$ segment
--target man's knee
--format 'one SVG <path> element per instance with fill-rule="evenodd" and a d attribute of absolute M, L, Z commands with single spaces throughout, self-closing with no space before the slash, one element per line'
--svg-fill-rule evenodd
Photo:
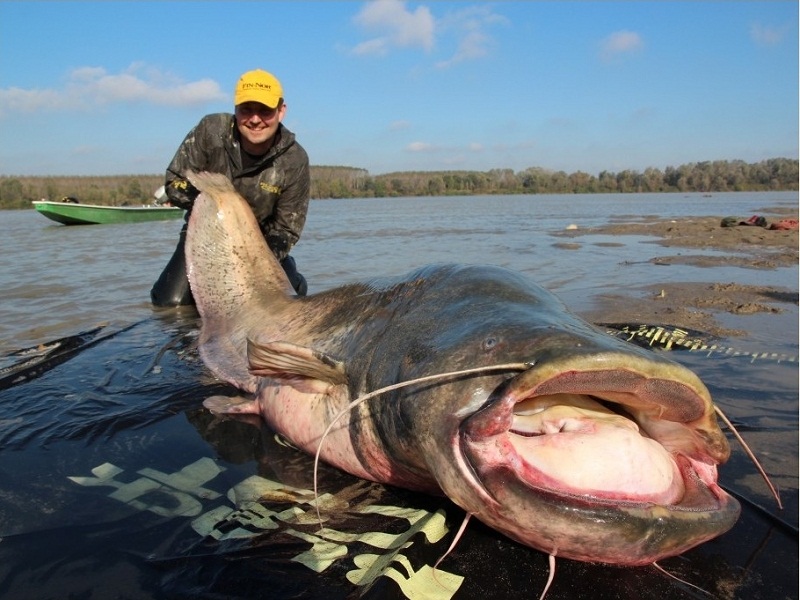
<path fill-rule="evenodd" d="M 185 285 L 173 285 L 174 282 L 167 282 L 166 286 L 160 278 L 152 288 L 150 294 L 152 305 L 159 307 L 172 307 L 194 305 L 195 302 L 187 281 Z"/>
<path fill-rule="evenodd" d="M 195 304 L 186 273 L 184 249 L 185 236 L 182 234 L 178 244 L 170 260 L 151 289 L 151 301 L 153 305 L 161 307 L 171 307 Z"/>

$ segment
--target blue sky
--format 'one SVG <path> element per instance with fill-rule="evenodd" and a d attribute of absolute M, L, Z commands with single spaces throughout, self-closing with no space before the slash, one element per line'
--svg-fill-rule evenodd
<path fill-rule="evenodd" d="M 798 157 L 798 5 L 797 1 L 673 2 L 459 2 L 380 0 L 369 2 L 0 1 L 0 175 L 68 175 L 161 174 L 185 135 L 205 113 L 231 111 L 234 84 L 242 72 L 258 67 L 273 72 L 283 83 L 288 111 L 284 124 L 296 133 L 314 165 L 343 165 L 364 168 L 374 175 L 391 171 L 512 168 L 515 172 L 531 167 L 592 173 L 673 166 L 696 161 Z"/>

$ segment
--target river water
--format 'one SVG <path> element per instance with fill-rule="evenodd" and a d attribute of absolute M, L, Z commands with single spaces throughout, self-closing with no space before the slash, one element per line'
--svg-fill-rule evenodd
<path fill-rule="evenodd" d="M 0 211 L 0 357 L 9 365 L 11 352 L 102 326 L 101 341 L 0 393 L 0 598 L 301 597 L 355 597 L 367 588 L 374 598 L 407 596 L 390 571 L 354 592 L 351 574 L 338 561 L 319 578 L 297 558 L 314 536 L 282 529 L 277 551 L 274 537 L 256 536 L 277 523 L 228 539 L 201 519 L 224 510 L 210 501 L 230 495 L 254 475 L 308 490 L 308 464 L 260 430 L 210 423 L 199 404 L 215 385 L 191 350 L 198 323 L 191 310 L 153 310 L 148 291 L 173 250 L 182 221 L 112 226 L 64 227 L 31 211 Z M 797 193 L 686 194 L 446 197 L 312 201 L 304 236 L 293 253 L 312 293 L 358 279 L 399 274 L 429 263 L 492 263 L 519 271 L 560 296 L 577 313 L 589 310 L 596 295 L 626 286 L 637 287 L 658 281 L 710 281 L 775 286 L 798 292 L 797 267 L 762 270 L 731 267 L 653 266 L 648 259 L 682 252 L 681 248 L 665 248 L 644 237 L 582 236 L 573 250 L 563 250 L 552 234 L 574 224 L 582 228 L 641 217 L 748 216 L 768 207 L 797 206 Z M 720 598 L 791 597 L 797 591 L 798 403 L 797 363 L 673 352 L 674 358 L 696 371 L 753 446 L 780 489 L 785 508 L 780 511 L 738 446 L 720 481 L 745 500 L 744 518 L 731 532 L 672 563 L 672 570 Z M 477 527 L 463 543 L 469 547 L 442 568 L 458 591 L 430 597 L 538 597 L 547 565 L 528 551 Z M 594 597 L 696 597 L 690 589 L 651 572 L 587 566 L 565 562 L 549 598 L 570 598 L 591 591 Z M 798 355 L 798 305 L 783 302 L 780 314 L 767 317 L 721 315 L 725 326 L 748 334 L 720 342 L 749 351 Z M 413 494 L 382 490 L 381 501 L 434 514 L 444 509 L 451 532 L 458 527 L 456 512 Z M 501 577 L 497 587 L 481 584 L 477 573 L 500 559 L 530 561 L 530 573 L 492 567 L 489 577 Z M 450 542 L 407 564 L 402 581 L 412 581 Z M 588 577 L 596 583 L 583 588 L 573 580 Z M 181 514 L 190 499 L 203 506 Z M 296 584 L 279 587 L 285 572 Z M 335 488 L 340 475 L 326 474 Z M 173 504 L 153 499 L 159 492 Z M 275 592 L 261 596 L 262 585 Z"/>
<path fill-rule="evenodd" d="M 562 297 L 574 311 L 585 309 L 595 294 L 620 285 L 641 285 L 654 279 L 649 259 L 671 252 L 632 236 L 610 239 L 598 235 L 574 251 L 558 251 L 551 233 L 573 224 L 586 228 L 621 219 L 648 216 L 677 218 L 712 215 L 749 215 L 767 206 L 796 206 L 796 195 L 789 193 L 717 194 L 711 196 L 671 194 L 500 196 L 325 200 L 312 202 L 305 231 L 293 254 L 309 283 L 310 293 L 362 278 L 401 274 L 425 264 L 450 262 L 495 264 L 518 270 Z M 0 323 L 0 354 L 72 333 L 102 320 L 123 324 L 150 315 L 149 290 L 173 250 L 182 221 L 96 227 L 67 227 L 53 223 L 32 210 L 0 212 L 0 297 L 3 313 Z M 753 271 L 731 267 L 714 274 L 714 280 L 796 287 L 798 274 L 793 270 Z M 677 281 L 709 280 L 708 268 L 679 267 L 672 274 Z M 604 245 L 611 240 L 623 246 Z"/>

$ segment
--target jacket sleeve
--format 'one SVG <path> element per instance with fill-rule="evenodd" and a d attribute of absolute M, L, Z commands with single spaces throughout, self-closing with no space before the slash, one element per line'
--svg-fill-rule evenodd
<path fill-rule="evenodd" d="M 309 204 L 310 182 L 310 172 L 308 158 L 304 150 L 299 147 L 299 153 L 291 162 L 291 166 L 286 169 L 286 176 L 281 194 L 274 209 L 273 217 L 267 222 L 264 233 L 268 245 L 279 261 L 284 259 L 299 239 L 305 223 Z"/>
<path fill-rule="evenodd" d="M 170 203 L 183 209 L 190 210 L 193 203 L 199 192 L 182 175 L 188 170 L 200 171 L 205 168 L 207 161 L 206 152 L 201 142 L 202 138 L 203 122 L 202 121 L 189 132 L 181 144 L 168 167 L 165 176 L 165 190 Z"/>

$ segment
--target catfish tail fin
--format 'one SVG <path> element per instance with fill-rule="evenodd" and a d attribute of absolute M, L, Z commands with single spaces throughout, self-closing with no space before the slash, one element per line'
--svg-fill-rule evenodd
<path fill-rule="evenodd" d="M 187 172 L 186 177 L 200 192 L 192 207 L 188 224 L 185 248 L 188 278 L 202 322 L 200 349 L 206 363 L 220 377 L 244 389 L 255 387 L 255 378 L 246 371 L 247 337 L 253 337 L 261 323 L 264 309 L 277 314 L 291 301 L 294 291 L 282 267 L 268 246 L 250 207 L 225 175 L 206 172 L 201 173 Z"/>

